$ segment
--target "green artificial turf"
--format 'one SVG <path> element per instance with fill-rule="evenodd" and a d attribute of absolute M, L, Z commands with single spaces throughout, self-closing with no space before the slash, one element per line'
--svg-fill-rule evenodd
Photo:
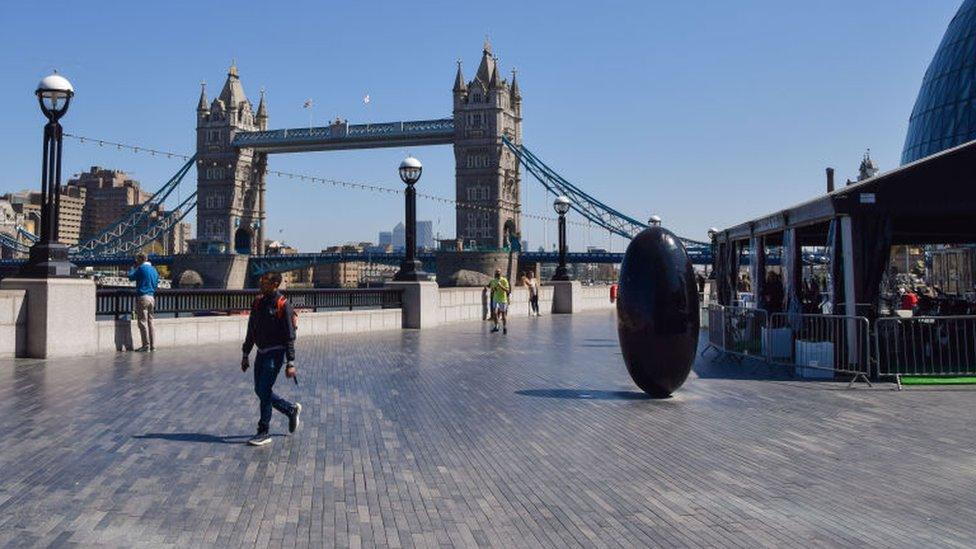
<path fill-rule="evenodd" d="M 969 376 L 955 377 L 918 377 L 909 376 L 900 378 L 903 385 L 951 385 L 976 384 L 976 377 Z"/>

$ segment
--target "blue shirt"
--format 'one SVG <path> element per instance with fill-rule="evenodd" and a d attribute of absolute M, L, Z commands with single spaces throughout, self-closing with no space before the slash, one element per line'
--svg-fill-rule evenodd
<path fill-rule="evenodd" d="M 134 268 L 128 274 L 129 280 L 136 281 L 136 286 L 137 294 L 141 296 L 146 295 L 153 296 L 158 285 L 159 277 L 158 273 L 154 267 L 147 261 Z"/>

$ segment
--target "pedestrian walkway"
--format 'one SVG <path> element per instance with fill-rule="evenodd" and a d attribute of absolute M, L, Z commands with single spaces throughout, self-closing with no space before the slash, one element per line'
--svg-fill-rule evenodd
<path fill-rule="evenodd" d="M 564 547 L 789 546 L 964 547 L 976 540 L 976 394 L 970 389 L 845 389 L 846 384 L 765 379 L 757 373 L 703 363 L 673 399 L 648 401 L 630 382 L 618 350 L 613 313 L 597 313 L 512 319 L 508 336 L 488 333 L 489 323 L 465 323 L 424 330 L 299 339 L 300 386 L 279 380 L 281 393 L 304 404 L 301 430 L 291 437 L 280 414 L 272 422 L 273 444 L 259 449 L 243 444 L 254 431 L 257 411 L 249 374 L 240 373 L 240 346 L 174 349 L 77 359 L 0 361 L 0 471 L 0 546 L 86 545 L 425 547 L 429 546 Z"/>

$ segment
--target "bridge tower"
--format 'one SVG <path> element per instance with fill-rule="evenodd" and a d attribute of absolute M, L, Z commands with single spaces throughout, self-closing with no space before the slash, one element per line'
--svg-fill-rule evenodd
<path fill-rule="evenodd" d="M 520 169 L 517 159 L 502 143 L 502 136 L 507 136 L 514 144 L 521 144 L 521 97 L 514 71 L 510 83 L 501 77 L 497 58 L 493 56 L 490 43 L 486 40 L 480 65 L 474 79 L 466 83 L 459 60 L 453 91 L 453 112 L 455 128 L 456 194 L 458 205 L 456 212 L 457 238 L 463 240 L 467 247 L 473 240 L 480 249 L 498 249 L 504 247 L 508 235 L 521 233 Z M 465 207 L 466 203 L 479 208 Z"/>
<path fill-rule="evenodd" d="M 223 87 L 218 97 L 208 104 L 205 85 L 201 90 L 197 111 L 197 173 L 198 177 L 197 240 L 211 248 L 222 248 L 231 253 L 264 254 L 265 190 L 265 172 L 267 155 L 244 148 L 240 150 L 231 144 L 237 131 L 254 131 L 267 129 L 268 116 L 263 89 L 256 114 L 243 90 L 236 65 L 232 64 Z"/>

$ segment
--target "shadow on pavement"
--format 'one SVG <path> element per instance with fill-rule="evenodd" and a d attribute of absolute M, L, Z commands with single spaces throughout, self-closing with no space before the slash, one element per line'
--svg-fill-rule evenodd
<path fill-rule="evenodd" d="M 597 390 L 575 389 L 533 389 L 515 391 L 518 395 L 547 398 L 590 400 L 652 400 L 652 397 L 642 392 L 636 391 L 613 391 Z"/>
<path fill-rule="evenodd" d="M 133 438 L 140 439 L 149 439 L 164 440 L 178 442 L 195 442 L 212 443 L 235 444 L 243 444 L 249 439 L 251 435 L 242 435 L 224 436 L 201 433 L 149 433 L 141 435 L 133 435 Z M 280 434 L 271 434 L 272 437 L 285 436 Z"/>
<path fill-rule="evenodd" d="M 704 379 L 746 380 L 788 382 L 788 385 L 796 387 L 813 388 L 817 390 L 847 390 L 847 384 L 853 376 L 845 374 L 832 377 L 817 375 L 818 370 L 808 369 L 809 377 L 800 374 L 795 366 L 772 363 L 749 357 L 741 357 L 720 353 L 710 350 L 703 356 L 700 352 L 692 369 L 698 377 Z M 859 383 L 855 387 L 867 387 L 867 384 Z"/>
<path fill-rule="evenodd" d="M 793 375 L 787 367 L 777 366 L 754 360 L 749 359 L 738 361 L 723 357 L 714 360 L 704 359 L 697 360 L 693 367 L 693 371 L 701 378 L 706 379 L 757 380 L 795 381 L 804 381 Z"/>

